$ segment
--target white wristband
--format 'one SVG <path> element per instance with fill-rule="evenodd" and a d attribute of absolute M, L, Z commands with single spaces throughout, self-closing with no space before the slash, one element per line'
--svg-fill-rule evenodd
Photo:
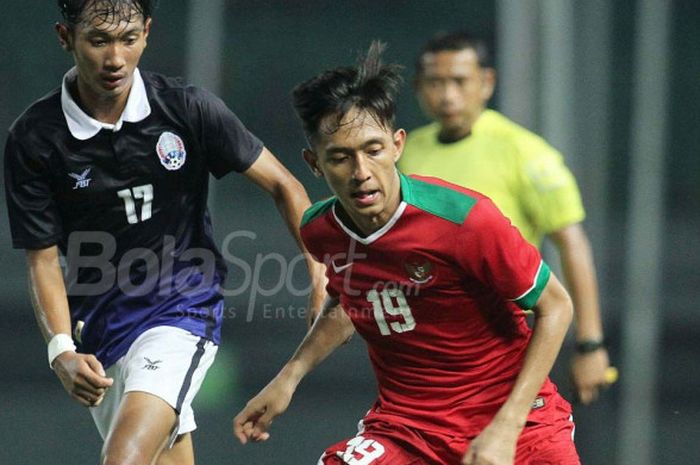
<path fill-rule="evenodd" d="M 54 336 L 50 341 L 48 345 L 48 359 L 50 368 L 52 368 L 52 364 L 55 359 L 61 354 L 68 351 L 76 352 L 76 347 L 71 336 L 63 333 L 59 333 Z"/>

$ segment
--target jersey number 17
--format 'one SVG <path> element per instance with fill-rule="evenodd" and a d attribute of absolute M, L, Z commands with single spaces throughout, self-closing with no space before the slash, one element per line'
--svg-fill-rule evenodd
<path fill-rule="evenodd" d="M 139 217 L 137 217 L 135 199 L 142 199 L 143 203 L 141 209 L 140 221 L 145 221 L 151 218 L 152 212 L 153 190 L 153 184 L 147 184 L 128 189 L 124 189 L 117 192 L 117 194 L 124 202 L 128 224 L 135 224 L 139 222 Z"/>

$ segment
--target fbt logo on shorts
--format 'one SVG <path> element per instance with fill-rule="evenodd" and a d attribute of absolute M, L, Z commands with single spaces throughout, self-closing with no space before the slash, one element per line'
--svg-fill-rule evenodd
<path fill-rule="evenodd" d="M 154 371 L 160 368 L 159 364 L 163 361 L 161 360 L 152 360 L 147 357 L 143 357 L 145 361 L 145 365 L 141 368 L 150 371 Z"/>

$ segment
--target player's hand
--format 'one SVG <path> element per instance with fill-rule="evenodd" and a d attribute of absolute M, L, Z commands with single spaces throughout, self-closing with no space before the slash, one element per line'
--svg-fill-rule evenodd
<path fill-rule="evenodd" d="M 267 440 L 270 436 L 268 430 L 274 418 L 286 411 L 296 387 L 278 375 L 265 388 L 246 404 L 245 408 L 237 414 L 233 421 L 233 428 L 234 434 L 243 445 L 250 440 L 257 442 Z"/>
<path fill-rule="evenodd" d="M 113 378 L 107 378 L 102 365 L 95 356 L 68 351 L 61 354 L 54 360 L 52 368 L 69 394 L 82 405 L 87 407 L 96 406 L 103 400 L 106 391 L 113 383 Z"/>
<path fill-rule="evenodd" d="M 575 354 L 571 363 L 571 375 L 577 399 L 586 405 L 591 403 L 597 399 L 601 388 L 607 388 L 610 379 L 606 376 L 606 372 L 610 366 L 608 354 L 606 348 L 601 348 L 592 352 L 584 354 Z"/>
<path fill-rule="evenodd" d="M 503 422 L 494 419 L 471 443 L 462 461 L 462 465 L 513 465 L 515 456 L 517 440 L 523 428 L 513 423 Z"/>

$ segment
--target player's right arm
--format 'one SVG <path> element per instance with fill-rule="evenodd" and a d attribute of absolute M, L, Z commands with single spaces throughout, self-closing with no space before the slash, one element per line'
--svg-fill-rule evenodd
<path fill-rule="evenodd" d="M 70 338 L 71 330 L 70 316 L 66 291 L 62 273 L 59 262 L 57 245 L 46 248 L 37 250 L 27 250 L 27 261 L 29 280 L 29 291 L 38 325 L 47 343 L 56 338 Z M 76 401 L 85 406 L 93 406 L 100 402 L 107 388 L 112 385 L 112 379 L 106 377 L 102 365 L 93 355 L 77 354 L 73 348 L 61 352 L 50 364 L 66 390 Z"/>
<path fill-rule="evenodd" d="M 249 440 L 262 441 L 269 439 L 268 430 L 273 419 L 283 413 L 287 408 L 298 385 L 303 378 L 338 347 L 347 341 L 355 331 L 352 323 L 336 299 L 328 298 L 320 315 L 292 357 L 271 382 L 254 397 L 234 419 L 233 426 L 235 436 L 245 445 Z"/>

